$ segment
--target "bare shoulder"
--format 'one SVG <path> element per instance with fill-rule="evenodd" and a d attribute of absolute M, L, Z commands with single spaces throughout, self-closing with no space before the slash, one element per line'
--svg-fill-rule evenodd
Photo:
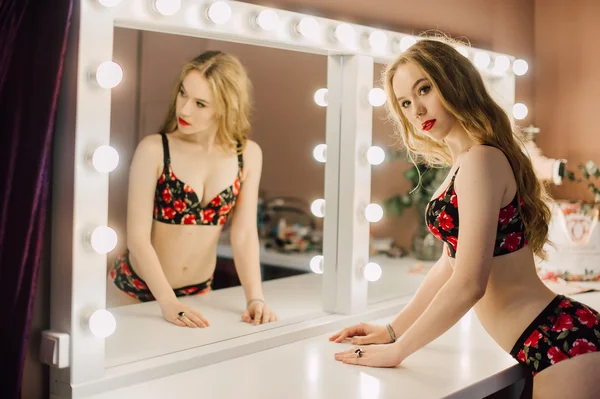
<path fill-rule="evenodd" d="M 135 152 L 141 155 L 153 155 L 162 154 L 163 150 L 162 149 L 162 139 L 161 135 L 157 134 L 150 134 L 143 138 L 138 144 Z"/>
<path fill-rule="evenodd" d="M 262 158 L 262 151 L 260 147 L 255 141 L 249 140 L 248 140 L 246 144 L 246 148 L 244 150 L 243 154 L 245 159 L 251 160 L 260 159 Z"/>
<path fill-rule="evenodd" d="M 491 146 L 475 145 L 466 153 L 462 157 L 460 164 L 460 170 L 456 178 L 456 187 L 457 191 L 464 195 L 466 191 L 477 191 L 488 192 L 500 198 L 506 190 L 514 184 L 514 175 L 508 159 L 500 149 Z"/>
<path fill-rule="evenodd" d="M 506 155 L 499 149 L 491 146 L 479 145 L 474 145 L 468 152 L 463 155 L 463 159 L 461 161 L 461 167 L 467 174 L 471 174 L 475 173 L 479 174 L 483 173 L 492 177 L 500 178 L 507 177 L 512 175 L 512 169 Z"/>
<path fill-rule="evenodd" d="M 251 140 L 248 140 L 245 148 L 243 152 L 243 157 L 245 165 L 252 169 L 260 168 L 262 164 L 262 151 L 259 145 L 255 142 Z"/>
<path fill-rule="evenodd" d="M 163 164 L 163 156 L 162 139 L 160 135 L 156 134 L 152 134 L 145 137 L 138 143 L 132 160 L 131 173 L 138 177 L 151 171 L 153 175 L 159 175 Z"/>
<path fill-rule="evenodd" d="M 244 169 L 243 176 L 244 180 L 248 175 L 248 174 L 252 174 L 259 177 L 262 172 L 262 151 L 259 145 L 255 142 L 249 139 L 243 152 Z"/>

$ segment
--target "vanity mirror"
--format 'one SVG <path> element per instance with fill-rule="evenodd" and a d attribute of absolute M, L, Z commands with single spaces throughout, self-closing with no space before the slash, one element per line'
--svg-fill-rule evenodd
<path fill-rule="evenodd" d="M 77 23 L 70 46 L 71 61 L 66 70 L 58 128 L 65 132 L 57 138 L 55 148 L 52 272 L 52 330 L 70 334 L 69 369 L 53 369 L 53 387 L 69 391 L 65 396 L 95 392 L 260 350 L 278 343 L 272 337 L 285 335 L 293 325 L 306 330 L 331 313 L 352 314 L 367 310 L 369 239 L 371 205 L 382 204 L 379 200 L 371 202 L 371 165 L 365 155 L 371 147 L 373 102 L 381 97 L 374 84 L 374 62 L 385 63 L 401 50 L 409 35 L 233 1 L 167 0 L 81 0 L 75 10 Z M 158 186 L 164 170 L 173 171 L 189 201 L 204 209 L 230 183 L 233 193 L 240 166 L 237 152 L 223 157 L 223 180 L 211 181 L 204 175 L 195 178 L 190 171 L 202 167 L 202 146 L 185 146 L 172 127 L 164 140 L 159 134 L 183 65 L 209 50 L 217 50 L 238 58 L 252 83 L 253 112 L 248 136 L 262 151 L 262 172 L 257 188 L 256 224 L 260 239 L 256 268 L 260 268 L 264 298 L 280 320 L 256 327 L 241 321 L 247 300 L 252 298 L 238 282 L 240 253 L 232 245 L 233 221 L 226 218 L 220 226 L 173 226 L 184 236 L 195 228 L 219 228 L 211 247 L 212 265 L 193 266 L 194 258 L 180 260 L 176 268 L 180 274 L 199 272 L 188 280 L 171 274 L 173 288 L 193 286 L 209 279 L 214 271 L 213 290 L 205 294 L 177 297 L 181 303 L 200 312 L 212 325 L 206 329 L 183 328 L 164 321 L 157 301 L 126 303 L 114 300 L 114 266 L 129 246 L 130 230 L 139 228 L 138 221 L 130 219 L 131 169 L 133 155 L 143 140 L 154 137 L 158 143 L 156 176 L 149 174 Z M 514 75 L 500 72 L 495 82 L 507 103 L 513 103 Z M 160 219 L 173 219 L 169 209 L 149 207 L 143 222 L 160 227 Z M 182 98 L 191 94 L 200 103 L 207 98 L 184 83 Z M 369 288 L 377 303 L 387 298 L 385 292 Z M 175 202 L 174 198 L 159 192 L 159 202 Z M 143 279 L 131 280 L 133 287 L 144 291 Z M 147 278 L 147 264 L 134 269 Z M 163 167 L 168 142 L 170 167 Z M 189 361 L 204 354 L 204 364 Z M 386 146 L 379 138 L 374 144 Z M 194 125 L 197 119 L 183 121 Z"/>
<path fill-rule="evenodd" d="M 323 222 L 322 203 L 324 199 L 324 165 L 312 156 L 325 144 L 325 109 L 314 101 L 315 93 L 327 85 L 327 57 L 320 55 L 216 40 L 115 27 L 113 61 L 124 70 L 131 71 L 127 80 L 111 90 L 111 145 L 119 155 L 119 167 L 110 173 L 109 190 L 108 225 L 122 238 L 107 256 L 107 306 L 114 315 L 120 328 L 106 340 L 106 364 L 113 366 L 254 333 L 257 329 L 240 322 L 245 302 L 260 294 L 279 321 L 261 326 L 262 330 L 321 314 L 320 285 L 311 275 L 276 283 L 272 280 L 311 274 L 311 259 L 322 254 Z M 200 67 L 216 79 L 229 79 L 224 63 L 232 57 L 240 63 L 237 72 L 246 71 L 249 81 L 247 90 L 239 77 L 237 83 L 247 91 L 250 123 L 246 148 L 239 158 L 234 153 L 223 160 L 199 146 L 203 144 L 186 140 L 185 131 L 204 128 L 204 115 L 219 103 L 217 96 L 225 92 L 225 101 L 234 102 L 237 91 L 205 93 L 189 74 L 178 86 L 181 68 L 200 54 L 213 59 Z M 173 329 L 170 324 L 148 320 L 148 316 L 161 317 L 162 302 L 157 305 L 142 273 L 151 273 L 142 262 L 152 262 L 153 249 L 157 256 L 167 280 L 179 295 L 177 299 L 215 327 L 193 333 Z M 146 199 L 135 191 L 144 175 L 132 170 L 132 158 L 143 139 L 154 140 L 159 157 L 151 189 L 154 196 L 154 210 L 148 208 L 146 216 L 137 214 Z M 259 242 L 254 245 L 259 257 L 253 260 L 252 244 L 234 246 L 244 212 L 243 201 L 255 203 L 252 210 L 259 232 Z M 179 89 L 177 113 L 191 123 L 166 134 L 161 150 L 159 131 L 172 101 L 173 86 Z M 151 248 L 139 249 L 136 224 L 150 226 L 151 219 Z M 262 159 L 260 182 L 247 181 L 256 163 L 253 148 L 258 148 Z M 253 286 L 252 273 L 268 283 Z M 211 168 L 204 158 L 214 158 L 220 169 Z M 192 106 L 185 108 L 185 98 L 197 98 Z M 176 198 L 178 185 L 184 186 L 182 198 Z M 198 198 L 199 187 L 203 187 L 206 200 Z M 243 289 L 228 289 L 241 286 L 240 275 L 246 279 Z M 259 198 L 250 198 L 256 188 Z M 218 328 L 226 321 L 227 331 Z M 212 169 L 213 176 L 201 172 Z M 141 306 L 119 307 L 149 302 Z M 151 342 L 164 342 L 160 345 L 147 345 Z M 166 153 L 171 164 L 166 165 Z M 199 213 L 192 212 L 199 205 Z"/>

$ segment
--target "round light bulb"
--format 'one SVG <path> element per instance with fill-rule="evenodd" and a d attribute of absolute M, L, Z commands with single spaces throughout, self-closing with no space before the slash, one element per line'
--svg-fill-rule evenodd
<path fill-rule="evenodd" d="M 513 106 L 513 115 L 515 119 L 520 120 L 525 119 L 528 114 L 528 109 L 526 105 L 521 103 L 515 103 Z"/>
<path fill-rule="evenodd" d="M 114 170 L 118 166 L 119 158 L 119 154 L 112 146 L 104 145 L 97 148 L 94 152 L 92 156 L 92 163 L 95 169 L 100 172 L 108 173 Z"/>
<path fill-rule="evenodd" d="M 409 36 L 404 36 L 400 41 L 400 50 L 403 52 L 409 49 L 412 45 L 416 44 L 417 40 L 413 37 Z"/>
<path fill-rule="evenodd" d="M 91 235 L 90 240 L 92 248 L 97 252 L 101 254 L 109 253 L 116 247 L 117 243 L 117 235 L 115 231 L 111 228 L 107 226 L 102 226 L 95 228 Z"/>
<path fill-rule="evenodd" d="M 123 71 L 120 65 L 112 61 L 108 61 L 103 63 L 97 68 L 96 73 L 96 79 L 99 85 L 103 88 L 110 89 L 115 87 L 122 81 L 123 75 Z"/>
<path fill-rule="evenodd" d="M 314 95 L 314 100 L 316 104 L 322 107 L 327 107 L 328 103 L 327 99 L 328 89 L 324 88 L 321 88 L 316 91 Z"/>
<path fill-rule="evenodd" d="M 208 9 L 207 14 L 209 19 L 216 24 L 224 24 L 228 22 L 232 14 L 232 10 L 230 5 L 223 1 L 217 1 L 211 5 Z"/>
<path fill-rule="evenodd" d="M 380 31 L 373 31 L 369 36 L 369 42 L 372 49 L 376 51 L 383 52 L 386 50 L 388 39 L 387 35 L 384 32 Z"/>
<path fill-rule="evenodd" d="M 356 32 L 353 26 L 343 23 L 336 27 L 334 34 L 337 40 L 348 47 L 354 47 L 356 40 Z"/>
<path fill-rule="evenodd" d="M 116 321 L 113 315 L 108 311 L 104 309 L 100 309 L 95 311 L 90 317 L 88 322 L 90 330 L 95 336 L 102 338 L 108 337 L 113 334 L 116 329 Z"/>
<path fill-rule="evenodd" d="M 369 102 L 372 106 L 377 107 L 384 105 L 386 101 L 386 95 L 384 90 L 380 88 L 374 88 L 369 91 L 369 93 L 368 98 Z"/>
<path fill-rule="evenodd" d="M 265 10 L 261 11 L 257 17 L 256 21 L 259 27 L 266 31 L 272 31 L 278 28 L 279 22 L 279 17 L 277 13 L 273 10 Z"/>
<path fill-rule="evenodd" d="M 366 157 L 368 162 L 372 165 L 378 165 L 382 163 L 385 159 L 385 153 L 383 149 L 381 147 L 377 146 L 372 146 L 367 150 Z"/>
<path fill-rule="evenodd" d="M 113 7 L 117 5 L 122 1 L 120 0 L 98 0 L 98 2 L 102 5 L 106 7 Z"/>
<path fill-rule="evenodd" d="M 317 40 L 320 34 L 318 21 L 312 17 L 303 17 L 298 24 L 297 29 L 300 34 L 306 38 L 312 40 Z"/>
<path fill-rule="evenodd" d="M 169 16 L 173 15 L 178 12 L 181 7 L 181 0 L 155 0 L 154 5 L 156 10 L 161 14 L 165 16 Z"/>
<path fill-rule="evenodd" d="M 321 255 L 317 255 L 310 259 L 310 268 L 314 273 L 319 274 L 323 274 L 324 268 L 324 257 Z"/>
<path fill-rule="evenodd" d="M 376 204 L 370 204 L 366 207 L 365 211 L 365 215 L 366 219 L 370 222 L 373 223 L 377 222 L 381 220 L 383 216 L 383 209 L 380 205 Z"/>
<path fill-rule="evenodd" d="M 327 149 L 327 145 L 325 144 L 319 144 L 314 148 L 313 152 L 313 156 L 317 161 L 321 163 L 325 163 L 326 161 Z"/>
<path fill-rule="evenodd" d="M 325 199 L 316 199 L 318 200 L 314 200 L 311 204 L 311 211 L 315 216 L 319 218 L 323 218 L 325 215 Z"/>
<path fill-rule="evenodd" d="M 528 64 L 525 60 L 519 59 L 518 59 L 514 61 L 513 66 L 513 71 L 516 75 L 521 76 L 527 73 L 528 69 Z"/>
<path fill-rule="evenodd" d="M 494 66 L 493 70 L 498 73 L 503 73 L 507 71 L 510 66 L 510 62 L 509 58 L 503 55 L 500 55 L 495 58 Z"/>
<path fill-rule="evenodd" d="M 485 52 L 480 51 L 475 54 L 473 62 L 478 69 L 486 69 L 489 65 L 491 60 L 489 54 Z"/>
<path fill-rule="evenodd" d="M 465 57 L 468 58 L 469 56 L 469 51 L 467 47 L 463 46 L 458 46 L 460 47 L 456 47 L 456 50 Z"/>
<path fill-rule="evenodd" d="M 377 281 L 381 278 L 382 274 L 382 270 L 380 266 L 376 263 L 372 262 L 368 262 L 364 267 L 363 271 L 363 275 L 367 281 L 373 282 Z"/>

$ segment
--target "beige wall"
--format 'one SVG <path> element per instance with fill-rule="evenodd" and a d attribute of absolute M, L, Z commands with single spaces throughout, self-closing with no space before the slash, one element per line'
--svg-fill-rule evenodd
<path fill-rule="evenodd" d="M 534 107 L 536 111 L 536 124 L 541 130 L 538 143 L 548 157 L 569 159 L 569 168 L 575 168 L 577 163 L 592 160 L 600 165 L 600 125 L 596 119 L 600 102 L 600 54 L 598 40 L 600 36 L 600 0 L 580 0 L 567 2 L 556 0 L 535 0 L 535 61 L 530 71 L 535 83 L 535 94 Z M 553 193 L 557 198 L 593 200 L 587 188 L 580 184 L 566 183 L 561 186 L 553 188 Z"/>

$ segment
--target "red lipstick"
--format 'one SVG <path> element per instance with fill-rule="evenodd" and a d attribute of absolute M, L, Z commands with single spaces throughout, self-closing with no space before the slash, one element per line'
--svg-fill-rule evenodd
<path fill-rule="evenodd" d="M 428 120 L 422 123 L 422 129 L 426 131 L 429 131 L 434 125 L 436 121 L 435 119 L 431 119 L 433 120 Z"/>
<path fill-rule="evenodd" d="M 180 117 L 178 119 L 179 124 L 183 126 L 184 127 L 190 126 L 190 123 L 189 123 Z"/>

